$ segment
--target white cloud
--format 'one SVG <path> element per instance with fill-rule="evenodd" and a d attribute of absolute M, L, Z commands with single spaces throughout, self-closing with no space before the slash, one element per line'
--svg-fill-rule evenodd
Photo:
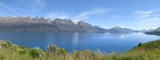
<path fill-rule="evenodd" d="M 110 11 L 104 8 L 95 8 L 93 9 L 89 10 L 91 11 L 84 12 L 80 14 L 73 16 L 69 15 L 71 14 L 67 14 L 64 12 L 52 12 L 46 15 L 47 17 L 52 18 L 59 18 L 66 19 L 66 18 L 75 20 L 76 21 L 88 19 L 93 15 L 102 14 L 107 12 Z"/>
<path fill-rule="evenodd" d="M 24 6 L 25 7 L 18 6 L 17 8 L 22 10 L 23 11 L 29 11 L 33 13 L 38 12 L 45 7 L 46 3 L 46 0 L 17 0 L 15 1 L 19 3 L 16 3 Z M 25 9 L 26 7 L 30 9 L 27 10 Z"/>
<path fill-rule="evenodd" d="M 155 10 L 145 11 L 140 11 L 136 13 L 139 13 L 139 17 L 138 20 L 139 18 L 138 24 L 141 26 L 146 27 L 155 28 L 160 27 L 160 14 L 157 13 L 160 13 L 160 10 L 158 9 L 153 9 Z"/>
<path fill-rule="evenodd" d="M 151 18 L 143 19 L 139 21 L 141 24 L 142 25 L 149 25 L 147 26 L 152 25 L 159 25 L 160 27 L 160 17 L 155 17 Z"/>
<path fill-rule="evenodd" d="M 43 4 L 43 0 L 36 0 L 34 1 L 38 4 Z"/>
<path fill-rule="evenodd" d="M 13 13 L 18 14 L 29 12 L 31 12 L 28 14 L 33 14 L 34 16 L 34 13 L 39 13 L 40 10 L 43 9 L 44 5 L 45 7 L 46 1 L 47 0 L 15 0 L 16 3 L 20 5 L 24 5 L 22 6 L 13 7 L 12 5 L 11 5 L 0 2 L 0 8 L 3 8 L 3 10 L 9 10 L 9 12 Z M 26 10 L 26 8 L 27 8 L 27 9 Z M 24 14 L 22 14 L 22 15 L 23 15 Z"/>
<path fill-rule="evenodd" d="M 146 26 L 151 28 L 155 28 L 160 27 L 160 17 L 155 17 L 151 18 L 145 19 L 139 21 L 140 25 L 142 26 Z"/>
<path fill-rule="evenodd" d="M 123 26 L 119 25 L 121 26 L 115 26 L 118 27 L 125 28 L 127 27 Z"/>
<path fill-rule="evenodd" d="M 158 9 L 151 9 L 153 10 L 143 11 L 137 11 L 134 13 L 136 18 L 139 18 L 137 19 L 142 18 L 149 18 L 155 16 L 156 16 L 156 12 L 160 12 L 160 10 Z"/>
<path fill-rule="evenodd" d="M 0 7 L 3 7 L 4 3 L 3 5 L 0 1 Z"/>
<path fill-rule="evenodd" d="M 151 17 L 152 16 L 154 11 L 137 11 L 135 14 L 137 18 L 144 18 Z"/>
<path fill-rule="evenodd" d="M 13 8 L 12 8 L 6 4 L 5 4 L 1 2 L 0 3 L 0 8 L 4 8 L 9 10 L 13 10 Z"/>
<path fill-rule="evenodd" d="M 37 6 L 42 7 L 45 5 L 46 1 L 44 0 L 33 0 L 33 3 L 31 0 L 32 4 L 32 5 L 36 6 L 37 8 Z"/>
<path fill-rule="evenodd" d="M 46 1 L 47 0 L 16 0 L 16 2 L 17 2 L 24 5 L 31 6 L 37 6 L 37 7 L 45 5 Z"/>
<path fill-rule="evenodd" d="M 45 16 L 52 19 L 59 18 L 65 19 L 70 18 L 69 15 L 65 14 L 67 13 L 61 12 L 52 12 L 46 15 L 48 16 Z"/>
<path fill-rule="evenodd" d="M 74 17 L 75 20 L 82 20 L 87 19 L 92 15 L 102 14 L 108 12 L 109 10 L 105 8 L 95 8 L 93 9 L 92 9 L 89 11 L 84 12 Z"/>
<path fill-rule="evenodd" d="M 46 0 L 34 0 L 29 2 L 32 3 L 30 5 L 31 9 L 33 12 L 37 12 L 42 8 L 44 7 L 46 2 L 44 1 Z M 27 3 L 27 5 L 28 5 L 28 4 Z"/>
<path fill-rule="evenodd" d="M 77 16 L 75 17 L 82 17 L 90 15 L 98 14 L 105 13 L 107 10 L 103 8 L 95 8 L 89 11 L 85 12 L 84 12 Z"/>

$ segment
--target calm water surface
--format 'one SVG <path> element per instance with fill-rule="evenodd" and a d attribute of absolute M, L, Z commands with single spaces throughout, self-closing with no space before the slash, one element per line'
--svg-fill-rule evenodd
<path fill-rule="evenodd" d="M 76 50 L 81 50 L 90 49 L 94 51 L 99 50 L 103 51 L 104 52 L 112 52 L 114 51 L 123 52 L 134 47 L 135 46 L 139 43 L 141 42 L 143 43 L 151 41 L 156 39 L 160 39 L 160 36 L 150 35 L 142 34 L 142 33 L 124 34 L 116 34 L 98 33 L 64 33 L 46 32 L 0 32 L 0 39 L 3 39 L 8 40 L 15 44 L 20 45 L 26 46 L 31 48 L 35 47 L 39 47 L 45 50 L 46 48 L 47 50 L 48 45 L 52 43 L 53 44 L 57 45 L 58 47 L 62 47 L 66 49 L 71 52 L 71 51 Z"/>

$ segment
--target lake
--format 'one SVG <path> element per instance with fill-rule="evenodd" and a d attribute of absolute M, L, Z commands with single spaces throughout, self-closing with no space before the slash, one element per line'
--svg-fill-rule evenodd
<path fill-rule="evenodd" d="M 0 32 L 0 39 L 3 39 L 8 40 L 15 44 L 20 45 L 26 46 L 31 48 L 35 47 L 39 47 L 44 50 L 47 49 L 48 45 L 52 43 L 53 44 L 57 45 L 58 47 L 67 49 L 70 52 L 74 50 L 83 50 L 90 49 L 94 51 L 100 50 L 107 53 L 115 51 L 119 52 L 123 52 L 132 48 L 137 45 L 137 44 L 141 42 L 143 43 L 158 39 L 160 39 L 160 36 L 151 35 L 147 35 L 142 33 L 122 34 L 117 34 L 99 33 L 65 33 L 47 32 Z"/>

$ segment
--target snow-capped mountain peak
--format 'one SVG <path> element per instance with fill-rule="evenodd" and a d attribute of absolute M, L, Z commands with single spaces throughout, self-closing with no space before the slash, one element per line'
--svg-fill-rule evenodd
<path fill-rule="evenodd" d="M 79 20 L 72 20 L 73 23 L 76 24 L 81 21 Z"/>

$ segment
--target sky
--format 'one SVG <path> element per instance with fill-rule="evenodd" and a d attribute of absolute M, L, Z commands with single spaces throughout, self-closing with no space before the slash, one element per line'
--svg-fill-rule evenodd
<path fill-rule="evenodd" d="M 95 25 L 105 28 L 109 28 L 117 26 L 123 27 L 140 30 L 143 29 L 147 29 L 160 27 L 160 0 L 0 0 L 0 16 L 31 16 L 33 17 L 38 16 L 42 16 L 47 17 L 52 19 L 55 18 L 65 18 L 73 20 L 79 20 Z"/>

